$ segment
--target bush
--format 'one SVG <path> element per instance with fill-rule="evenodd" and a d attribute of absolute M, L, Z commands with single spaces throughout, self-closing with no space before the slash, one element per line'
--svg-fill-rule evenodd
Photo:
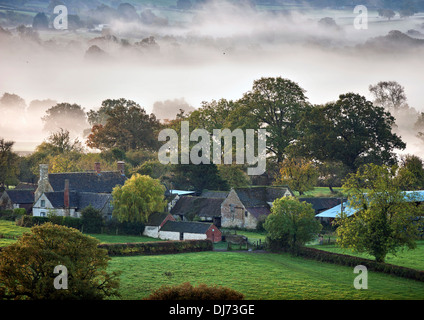
<path fill-rule="evenodd" d="M 141 222 L 120 222 L 116 219 L 112 219 L 107 221 L 104 223 L 104 233 L 111 234 L 137 235 L 142 235 L 143 231 L 144 231 L 145 225 Z"/>
<path fill-rule="evenodd" d="M 230 288 L 219 286 L 215 286 L 209 287 L 205 284 L 199 284 L 196 288 L 189 283 L 187 282 L 173 287 L 165 286 L 160 287 L 159 289 L 155 291 L 143 300 L 243 300 L 244 296 L 243 294 L 234 290 Z"/>
<path fill-rule="evenodd" d="M 83 231 L 86 233 L 101 233 L 101 232 L 103 225 L 103 218 L 101 212 L 90 205 L 82 210 L 81 215 L 81 220 Z"/>
<path fill-rule="evenodd" d="M 26 300 L 69 299 L 75 300 L 80 299 L 101 299 L 112 296 L 118 295 L 119 273 L 107 273 L 109 258 L 104 250 L 98 248 L 98 240 L 83 234 L 77 230 L 49 223 L 45 224 L 31 228 L 31 231 L 23 234 L 18 241 L 2 249 L 0 253 L 0 297 L 7 299 L 22 299 Z M 55 267 L 59 265 L 66 266 L 69 273 L 69 285 L 67 290 L 56 290 L 53 280 Z"/>
<path fill-rule="evenodd" d="M 137 243 L 120 243 L 100 244 L 99 247 L 107 250 L 109 256 L 127 256 L 138 255 L 171 254 L 188 252 L 213 251 L 213 243 L 209 240 L 186 240 L 184 241 L 161 241 Z"/>

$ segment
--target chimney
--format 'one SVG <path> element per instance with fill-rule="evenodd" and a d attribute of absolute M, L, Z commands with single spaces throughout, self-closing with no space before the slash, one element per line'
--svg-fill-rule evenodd
<path fill-rule="evenodd" d="M 70 205 L 69 188 L 69 179 L 65 179 L 64 192 L 64 200 L 65 216 L 69 216 L 70 214 L 69 209 Z"/>
<path fill-rule="evenodd" d="M 49 182 L 48 173 L 48 164 L 41 164 L 39 165 L 40 175 L 38 183 L 38 186 L 34 194 L 35 196 L 35 201 L 37 201 L 42 194 L 46 192 L 50 192 L 54 191 Z"/>
<path fill-rule="evenodd" d="M 117 170 L 122 174 L 120 175 L 125 175 L 125 162 L 123 161 L 118 161 L 117 164 Z"/>
<path fill-rule="evenodd" d="M 95 170 L 97 174 L 100 174 L 101 173 L 100 162 L 95 162 Z"/>

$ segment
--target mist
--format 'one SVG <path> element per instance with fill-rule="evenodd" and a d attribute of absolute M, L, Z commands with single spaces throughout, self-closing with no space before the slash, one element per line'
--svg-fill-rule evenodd
<path fill-rule="evenodd" d="M 310 103 L 319 104 L 337 100 L 340 94 L 354 91 L 372 100 L 368 86 L 384 80 L 396 81 L 403 86 L 411 109 L 408 116 L 398 115 L 399 133 L 407 144 L 407 149 L 402 153 L 413 153 L 424 158 L 423 144 L 411 130 L 414 118 L 424 110 L 422 91 L 424 61 L 421 57 L 424 52 L 424 15 L 418 14 L 407 19 L 396 17 L 390 21 L 378 17 L 376 12 L 369 12 L 368 29 L 356 30 L 353 23 L 356 16 L 352 11 L 319 11 L 305 8 L 301 11 L 281 12 L 265 12 L 246 6 L 235 6 L 221 0 L 187 13 L 180 22 L 160 25 L 148 25 L 136 22 L 112 21 L 108 30 L 98 33 L 83 29 L 72 31 L 47 30 L 38 32 L 39 38 L 24 37 L 12 28 L 9 35 L 0 34 L 0 96 L 6 93 L 17 94 L 25 100 L 27 106 L 26 113 L 10 111 L 0 119 L 0 137 L 15 141 L 15 151 L 31 151 L 49 135 L 42 128 L 41 115 L 30 110 L 29 106 L 33 100 L 50 100 L 80 104 L 85 110 L 98 109 L 104 99 L 123 98 L 133 100 L 150 112 L 161 107 L 161 119 L 168 112 L 174 116 L 182 104 L 190 111 L 201 106 L 202 101 L 225 99 L 236 100 L 252 88 L 253 81 L 262 77 L 279 76 L 295 81 L 305 90 Z M 326 17 L 332 18 L 337 25 L 327 24 L 320 20 Z M 402 37 L 397 34 L 388 35 L 391 30 L 400 30 Z M 412 28 L 417 32 L 410 36 Z"/>

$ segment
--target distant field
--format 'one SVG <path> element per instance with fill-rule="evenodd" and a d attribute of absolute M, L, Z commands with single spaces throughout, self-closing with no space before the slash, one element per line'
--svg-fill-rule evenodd
<path fill-rule="evenodd" d="M 193 284 L 205 283 L 209 285 L 223 285 L 244 293 L 246 299 L 287 300 L 366 300 L 380 299 L 393 300 L 424 299 L 424 283 L 379 273 L 369 272 L 368 277 L 368 290 L 356 290 L 352 284 L 356 276 L 352 268 L 309 260 L 284 254 L 280 254 L 245 252 L 201 252 L 171 255 L 120 257 L 114 257 L 110 262 L 109 271 L 122 271 L 120 291 L 123 299 L 130 300 L 139 300 L 149 295 L 151 291 L 158 289 L 162 285 L 175 285 L 185 282 L 189 282 Z"/>
<path fill-rule="evenodd" d="M 417 241 L 417 248 L 413 250 L 406 249 L 400 252 L 395 256 L 391 254 L 388 255 L 385 262 L 390 264 L 397 265 L 420 270 L 424 270 L 424 240 L 419 240 L 421 241 Z M 373 257 L 367 254 L 361 254 L 355 253 L 351 250 L 345 249 L 340 248 L 334 245 L 315 245 L 310 247 L 322 250 L 331 252 L 356 256 L 369 259 L 374 259 Z"/>

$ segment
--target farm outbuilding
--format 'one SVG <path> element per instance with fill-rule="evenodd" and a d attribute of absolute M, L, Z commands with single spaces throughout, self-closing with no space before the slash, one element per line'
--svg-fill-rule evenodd
<path fill-rule="evenodd" d="M 179 221 L 174 221 L 168 220 L 159 231 L 159 238 L 166 240 L 199 240 L 208 239 L 214 242 L 218 242 L 221 241 L 222 237 L 221 231 L 212 223 L 195 222 Z"/>

